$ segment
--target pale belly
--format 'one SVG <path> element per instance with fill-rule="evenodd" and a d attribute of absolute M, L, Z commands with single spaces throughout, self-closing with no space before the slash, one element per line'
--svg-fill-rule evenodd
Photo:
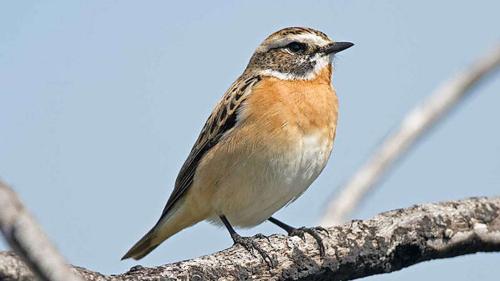
<path fill-rule="evenodd" d="M 290 149 L 278 149 L 268 153 L 262 153 L 258 151 L 244 157 L 231 167 L 231 171 L 227 173 L 223 180 L 219 181 L 211 203 L 213 212 L 210 220 L 216 223 L 220 223 L 218 216 L 225 215 L 232 225 L 242 227 L 249 227 L 257 225 L 269 218 L 274 213 L 301 195 L 319 175 L 327 163 L 332 147 L 332 141 L 323 134 L 310 134 L 302 138 Z"/>

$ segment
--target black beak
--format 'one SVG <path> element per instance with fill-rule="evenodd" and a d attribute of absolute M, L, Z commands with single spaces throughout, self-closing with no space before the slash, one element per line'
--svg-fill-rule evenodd
<path fill-rule="evenodd" d="M 322 52 L 326 54 L 334 54 L 349 48 L 353 46 L 354 44 L 350 42 L 335 42 L 333 43 L 328 45 L 322 48 L 323 49 Z"/>

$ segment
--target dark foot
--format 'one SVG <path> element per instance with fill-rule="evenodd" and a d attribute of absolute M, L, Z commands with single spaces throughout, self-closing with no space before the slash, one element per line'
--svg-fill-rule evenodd
<path fill-rule="evenodd" d="M 325 228 L 321 227 L 308 228 L 304 227 L 299 228 L 295 228 L 271 216 L 268 220 L 274 224 L 282 228 L 287 232 L 289 236 L 297 236 L 303 239 L 304 241 L 305 237 L 305 233 L 307 233 L 313 237 L 316 241 L 318 245 L 321 257 L 325 257 L 325 248 L 322 239 L 318 233 L 320 231 L 321 231 L 325 232 L 328 237 L 329 233 L 328 232 Z"/>
<path fill-rule="evenodd" d="M 256 234 L 252 237 L 255 238 L 262 239 L 266 239 L 270 244 L 271 242 L 271 241 L 269 237 L 263 234 L 259 233 L 257 234 Z"/>
<path fill-rule="evenodd" d="M 303 240 L 305 240 L 305 233 L 307 233 L 313 237 L 316 241 L 318 245 L 321 258 L 325 256 L 325 249 L 322 238 L 321 237 L 318 233 L 319 231 L 323 231 L 324 232 L 328 235 L 328 231 L 325 229 L 321 227 L 308 228 L 304 227 L 299 227 L 301 228 L 294 228 L 288 232 L 289 237 L 290 236 L 297 236 L 301 238 Z"/>
<path fill-rule="evenodd" d="M 267 237 L 261 234 L 258 234 L 253 237 L 243 237 L 236 233 L 232 233 L 231 236 L 234 242 L 234 244 L 238 244 L 242 246 L 253 255 L 255 256 L 254 254 L 254 250 L 256 250 L 267 264 L 270 268 L 272 268 L 276 266 L 275 261 L 268 255 L 266 251 L 265 251 L 256 243 L 254 239 L 257 238 L 265 238 L 269 240 Z"/>

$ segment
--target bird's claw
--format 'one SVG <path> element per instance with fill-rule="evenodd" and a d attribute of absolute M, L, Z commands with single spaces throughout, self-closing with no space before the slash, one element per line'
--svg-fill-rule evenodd
<path fill-rule="evenodd" d="M 271 243 L 271 241 L 269 237 L 260 233 L 259 233 L 255 235 L 254 234 L 254 238 L 265 239 L 270 243 Z"/>
<path fill-rule="evenodd" d="M 330 234 L 328 230 L 320 226 L 316 226 L 318 227 L 314 227 L 313 229 L 318 230 L 323 232 L 328 236 L 330 236 Z"/>
<path fill-rule="evenodd" d="M 269 238 L 261 234 L 258 234 L 253 237 L 243 237 L 239 235 L 233 235 L 232 239 L 233 237 L 234 244 L 238 244 L 242 246 L 249 252 L 253 255 L 255 256 L 254 251 L 255 249 L 270 268 L 272 268 L 276 266 L 276 264 L 274 260 L 267 254 L 267 252 L 262 249 L 254 239 L 257 238 L 266 238 L 269 242 Z"/>
<path fill-rule="evenodd" d="M 305 227 L 301 227 L 295 229 L 290 232 L 289 231 L 289 236 L 296 236 L 300 237 L 304 242 L 305 240 L 305 233 L 306 233 L 312 236 L 316 241 L 318 245 L 320 256 L 323 257 L 325 256 L 325 247 L 323 243 L 323 241 L 321 237 L 318 233 L 318 231 L 322 231 L 327 233 L 328 234 L 327 230 L 321 227 L 309 228 Z"/>

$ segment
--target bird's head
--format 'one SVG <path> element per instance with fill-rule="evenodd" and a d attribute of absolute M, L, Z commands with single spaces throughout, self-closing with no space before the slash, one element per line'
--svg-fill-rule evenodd
<path fill-rule="evenodd" d="M 330 64 L 334 54 L 353 46 L 353 43 L 347 42 L 334 42 L 325 34 L 319 31 L 309 28 L 299 27 L 290 27 L 277 31 L 266 38 L 256 50 L 249 62 L 246 71 L 268 76 L 272 76 L 284 80 L 313 80 L 322 69 Z"/>

